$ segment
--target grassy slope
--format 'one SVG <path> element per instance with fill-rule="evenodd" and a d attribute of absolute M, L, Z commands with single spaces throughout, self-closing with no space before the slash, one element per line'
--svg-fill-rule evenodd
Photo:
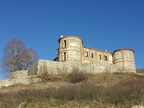
<path fill-rule="evenodd" d="M 27 85 L 17 85 L 9 87 L 5 87 L 1 88 L 0 95 L 0 108 L 15 108 L 21 104 L 22 102 L 26 102 L 27 103 L 26 108 L 80 108 L 111 108 L 112 106 L 116 106 L 116 108 L 123 108 L 127 107 L 128 108 L 132 105 L 135 104 L 139 104 L 144 102 L 144 86 L 143 81 L 144 83 L 144 76 L 141 74 L 144 72 L 140 72 L 140 76 L 139 74 L 129 73 L 112 73 L 94 74 L 96 75 L 90 74 L 83 74 L 79 72 L 77 73 L 73 72 L 74 74 L 70 76 L 71 75 L 56 75 L 58 76 L 44 74 L 40 76 L 43 80 L 40 82 L 35 84 Z M 77 83 L 72 83 L 74 79 Z"/>

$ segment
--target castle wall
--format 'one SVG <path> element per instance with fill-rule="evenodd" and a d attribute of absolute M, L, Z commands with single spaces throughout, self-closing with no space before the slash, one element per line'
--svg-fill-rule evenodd
<path fill-rule="evenodd" d="M 35 83 L 41 80 L 42 79 L 40 79 L 35 76 L 28 76 L 28 70 L 20 70 L 22 71 L 18 71 L 12 72 L 9 78 L 2 80 L 0 80 L 0 88 L 3 87 L 5 87 L 18 84 L 24 84 L 29 85 L 27 84 Z"/>
<path fill-rule="evenodd" d="M 82 59 L 83 62 L 81 63 L 95 63 L 99 61 L 104 61 L 108 63 L 113 63 L 112 54 L 112 53 L 106 51 L 94 49 L 93 48 L 83 47 L 83 56 L 82 54 L 83 58 L 82 56 L 83 60 Z"/>
<path fill-rule="evenodd" d="M 33 70 L 37 70 L 35 75 L 39 75 L 43 73 L 55 74 L 66 73 L 71 73 L 73 69 L 77 68 L 78 69 L 84 71 L 82 72 L 91 73 L 96 73 L 111 72 L 119 72 L 121 71 L 119 67 L 118 67 L 113 64 L 104 62 L 105 61 L 100 61 L 96 63 L 87 63 L 83 64 L 71 62 L 59 62 L 44 60 L 37 60 L 39 61 L 35 64 L 34 64 L 32 68 L 37 68 L 32 70 L 30 68 L 29 73 L 29 75 L 34 75 L 32 74 L 36 72 L 33 72 Z"/>
<path fill-rule="evenodd" d="M 100 61 L 96 63 L 90 63 L 82 64 L 82 68 L 83 72 L 96 74 L 97 73 L 113 72 L 121 72 L 121 69 L 113 64 L 104 62 L 105 61 Z"/>
<path fill-rule="evenodd" d="M 38 78 L 34 78 L 26 77 L 28 78 L 18 79 L 13 79 L 9 78 L 4 80 L 0 80 L 0 89 L 2 87 L 6 87 L 19 84 L 23 84 L 26 85 L 38 82 L 39 81 L 40 81 L 42 80 Z"/>
<path fill-rule="evenodd" d="M 28 75 L 28 70 L 19 70 L 21 71 L 16 71 L 11 73 L 10 78 L 13 79 L 19 79 L 26 78 Z"/>
<path fill-rule="evenodd" d="M 57 62 L 53 61 L 43 60 L 39 59 L 41 60 L 38 60 L 36 64 L 35 63 L 29 71 L 28 74 L 31 75 L 39 75 L 43 73 L 55 74 L 68 73 L 72 72 L 73 69 L 76 68 L 80 70 L 81 70 L 81 66 L 80 63 L 74 62 L 70 63 L 72 62 Z"/>

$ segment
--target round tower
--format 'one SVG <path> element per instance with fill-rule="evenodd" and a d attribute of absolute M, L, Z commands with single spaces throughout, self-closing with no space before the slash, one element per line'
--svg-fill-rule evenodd
<path fill-rule="evenodd" d="M 123 72 L 136 72 L 135 62 L 134 55 L 134 50 L 126 48 L 122 48 L 124 49 L 119 49 L 114 51 L 113 54 L 113 63 L 119 67 L 120 67 Z"/>
<path fill-rule="evenodd" d="M 82 61 L 82 48 L 83 40 L 80 38 L 76 36 L 61 36 L 59 40 L 58 39 L 59 45 L 59 62 L 76 62 L 81 63 Z"/>

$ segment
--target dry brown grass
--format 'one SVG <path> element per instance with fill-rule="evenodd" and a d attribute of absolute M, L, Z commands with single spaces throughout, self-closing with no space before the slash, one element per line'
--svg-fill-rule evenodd
<path fill-rule="evenodd" d="M 112 73 L 92 74 L 82 74 L 87 75 L 87 80 L 81 81 L 76 83 L 72 83 L 69 79 L 68 75 L 60 75 L 52 76 L 48 74 L 44 74 L 38 77 L 43 78 L 44 78 L 42 81 L 35 84 L 27 85 L 18 85 L 7 87 L 5 87 L 1 88 L 0 95 L 0 108 L 15 108 L 23 102 L 27 102 L 27 108 L 112 108 L 110 107 L 114 106 L 117 108 L 128 108 L 132 105 L 135 104 L 139 104 L 144 102 L 144 76 L 132 73 Z"/>
<path fill-rule="evenodd" d="M 139 73 L 144 74 L 144 69 L 137 69 L 136 72 Z"/>

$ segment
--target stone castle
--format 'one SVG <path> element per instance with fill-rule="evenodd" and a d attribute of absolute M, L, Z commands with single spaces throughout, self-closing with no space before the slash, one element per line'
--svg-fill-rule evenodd
<path fill-rule="evenodd" d="M 14 72 L 12 72 L 11 77 L 6 80 L 1 81 L 0 83 L 0 87 L 4 85 L 8 85 L 7 86 L 19 83 L 27 84 L 31 83 L 30 77 L 33 76 L 41 75 L 43 73 L 55 74 L 68 73 L 72 72 L 73 69 L 77 69 L 87 73 L 95 73 L 114 72 L 136 72 L 135 62 L 134 55 L 134 50 L 128 48 L 118 49 L 113 52 L 109 52 L 106 50 L 100 50 L 83 46 L 83 41 L 80 37 L 74 36 L 61 36 L 58 41 L 59 43 L 59 47 L 57 50 L 57 55 L 54 61 L 44 60 L 39 59 L 31 68 L 30 70 L 25 70 Z M 36 82 L 40 80 L 41 79 L 35 78 L 34 77 L 33 81 Z"/>
<path fill-rule="evenodd" d="M 136 72 L 134 56 L 134 50 L 126 48 L 116 50 L 112 53 L 113 52 L 109 52 L 106 50 L 99 50 L 92 48 L 82 46 L 83 42 L 83 41 L 80 37 L 74 36 L 64 36 L 66 37 L 60 36 L 62 37 L 58 40 L 59 44 L 59 48 L 57 50 L 57 56 L 54 60 L 54 61 L 63 62 L 76 62 L 81 64 L 90 63 L 96 63 L 100 61 L 104 61 L 106 63 L 115 64 L 113 65 L 120 67 L 122 71 L 131 72 Z"/>
<path fill-rule="evenodd" d="M 113 52 L 109 52 L 106 50 L 100 50 L 83 46 L 83 41 L 80 37 L 74 36 L 61 36 L 58 41 L 59 43 L 59 47 L 57 50 L 57 55 L 54 61 L 40 60 L 30 69 L 29 74 L 30 75 L 37 75 L 42 73 L 45 71 L 49 72 L 50 73 L 56 74 L 64 72 L 70 73 L 71 72 L 73 68 L 78 68 L 78 69 L 83 71 L 84 72 L 93 73 L 112 72 L 136 72 L 135 62 L 134 55 L 134 50 L 128 48 L 118 49 Z"/>

